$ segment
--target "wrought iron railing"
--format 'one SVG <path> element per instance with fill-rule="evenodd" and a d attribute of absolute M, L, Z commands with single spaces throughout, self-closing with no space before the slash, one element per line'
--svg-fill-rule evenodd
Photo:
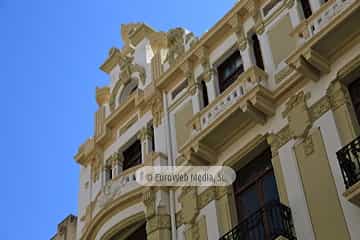
<path fill-rule="evenodd" d="M 360 137 L 359 137 L 353 141 L 349 144 L 347 145 L 337 152 L 337 156 L 338 158 L 341 170 L 345 185 L 347 189 L 356 183 L 356 182 L 360 181 Z"/>
<path fill-rule="evenodd" d="M 286 206 L 277 201 L 275 201 L 267 204 L 256 212 L 238 224 L 237 226 L 220 238 L 220 240 L 273 240 L 281 236 L 285 237 L 290 240 L 295 240 L 296 238 L 294 233 L 294 229 L 292 221 L 291 210 Z"/>

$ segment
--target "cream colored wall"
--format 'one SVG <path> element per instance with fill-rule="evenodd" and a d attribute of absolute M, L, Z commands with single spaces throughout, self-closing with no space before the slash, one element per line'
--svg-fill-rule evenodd
<path fill-rule="evenodd" d="M 80 179 L 79 183 L 78 202 L 78 218 L 77 231 L 77 235 L 80 235 L 83 227 L 84 227 L 84 222 L 80 221 L 82 215 L 84 215 L 86 211 L 86 207 L 87 207 L 91 200 L 91 194 L 92 184 L 90 177 L 90 167 L 85 167 L 81 166 L 80 169 Z M 86 182 L 88 186 L 87 188 L 86 186 Z"/>
<path fill-rule="evenodd" d="M 315 237 L 311 222 L 308 208 L 304 193 L 301 177 L 299 173 L 298 167 L 295 155 L 293 151 L 294 140 L 292 140 L 279 149 L 279 154 L 281 165 L 283 172 L 289 202 L 289 206 L 291 209 L 293 219 L 296 233 L 297 239 L 315 240 Z"/>
<path fill-rule="evenodd" d="M 360 236 L 360 230 L 358 226 L 360 226 L 360 208 L 354 205 L 344 198 L 342 194 L 345 190 L 345 187 L 338 160 L 336 154 L 337 150 L 341 149 L 342 145 L 341 144 L 339 135 L 336 126 L 332 112 L 328 112 L 313 124 L 316 126 L 320 127 L 321 132 L 326 148 L 326 152 L 328 156 L 329 162 L 334 180 L 337 190 L 338 198 L 339 198 L 351 238 L 355 240 Z"/>
<path fill-rule="evenodd" d="M 202 209 L 200 211 L 199 217 L 200 216 L 204 215 L 206 220 L 208 240 L 217 240 L 221 237 L 219 231 L 219 224 L 223 224 L 219 222 L 218 221 L 218 220 L 216 208 L 215 201 L 211 201 L 209 204 Z"/>
<path fill-rule="evenodd" d="M 108 159 L 111 155 L 117 151 L 117 150 L 125 145 L 133 138 L 135 137 L 136 139 L 136 135 L 140 130 L 140 129 L 146 126 L 146 124 L 152 120 L 152 116 L 150 112 L 148 112 L 143 116 L 128 129 L 120 136 L 118 136 L 114 143 L 109 146 L 104 152 L 104 160 Z"/>
<path fill-rule="evenodd" d="M 170 113 L 170 127 L 172 147 L 173 158 L 176 159 L 179 155 L 177 145 L 178 145 L 176 135 L 175 117 L 176 113 L 182 109 L 187 103 L 190 103 L 191 105 L 191 97 L 187 97 L 187 98 L 183 100 L 183 102 L 174 108 Z"/>

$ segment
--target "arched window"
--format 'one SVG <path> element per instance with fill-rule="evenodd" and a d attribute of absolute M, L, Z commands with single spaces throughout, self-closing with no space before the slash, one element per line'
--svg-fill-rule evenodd
<path fill-rule="evenodd" d="M 201 83 L 202 100 L 202 106 L 205 107 L 209 104 L 208 94 L 206 85 L 205 81 L 202 80 Z"/>
<path fill-rule="evenodd" d="M 255 59 L 255 64 L 260 68 L 263 70 L 264 70 L 264 65 L 262 55 L 261 49 L 260 42 L 256 34 L 254 34 L 251 36 L 253 52 Z"/>
<path fill-rule="evenodd" d="M 120 104 L 126 101 L 130 95 L 134 92 L 135 92 L 138 87 L 137 79 L 133 79 L 128 83 L 127 83 L 123 89 L 119 98 L 119 104 Z"/>

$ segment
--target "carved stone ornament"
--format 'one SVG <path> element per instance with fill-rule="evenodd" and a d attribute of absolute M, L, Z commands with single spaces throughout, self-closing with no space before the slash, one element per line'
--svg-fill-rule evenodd
<path fill-rule="evenodd" d="M 133 63 L 134 57 L 132 56 L 124 56 L 120 64 L 121 73 L 120 74 L 119 79 L 125 84 L 131 80 L 132 74 L 137 73 L 138 73 L 139 79 L 143 84 L 144 84 L 146 76 L 145 73 L 145 69 L 141 66 L 135 63 Z"/>
<path fill-rule="evenodd" d="M 163 112 L 163 104 L 161 92 L 157 92 L 153 98 L 150 103 L 151 104 L 151 108 L 153 119 L 153 123 L 154 127 L 156 127 L 160 125 L 162 120 Z"/>
<path fill-rule="evenodd" d="M 149 219 L 155 215 L 156 213 L 155 199 L 156 194 L 154 190 L 152 189 L 147 189 L 143 194 L 143 202 L 145 206 L 145 208 L 146 218 Z"/>
<path fill-rule="evenodd" d="M 246 49 L 247 45 L 247 39 L 245 35 L 241 18 L 239 15 L 235 15 L 234 17 L 230 19 L 229 23 L 236 35 L 239 49 L 242 51 L 243 51 Z"/>
<path fill-rule="evenodd" d="M 184 188 L 185 193 L 182 194 L 179 199 L 181 203 L 182 207 L 182 212 L 183 222 L 186 224 L 190 224 L 194 223 L 195 220 L 199 213 L 198 204 L 197 190 L 194 187 Z"/>
<path fill-rule="evenodd" d="M 121 27 L 121 33 L 122 39 L 125 44 L 129 44 L 130 43 L 130 39 L 131 35 L 133 35 L 142 25 L 142 23 L 130 23 L 128 24 L 122 24 Z"/>
<path fill-rule="evenodd" d="M 295 0 L 285 0 L 285 6 L 289 9 L 290 9 L 294 6 Z"/>
<path fill-rule="evenodd" d="M 96 203 L 96 204 L 98 208 L 102 208 L 104 207 L 111 202 L 118 196 L 121 194 L 121 190 L 119 186 L 113 186 L 115 185 L 111 183 L 113 182 L 108 182 L 103 188 L 98 200 Z"/>
<path fill-rule="evenodd" d="M 143 84 L 145 83 L 146 75 L 145 69 L 141 66 L 135 63 L 133 63 L 133 57 L 126 56 L 121 59 L 120 66 L 121 71 L 119 76 L 119 80 L 116 83 L 111 93 L 109 103 L 111 111 L 114 110 L 115 106 L 115 101 L 119 91 L 121 87 L 125 85 L 129 82 L 135 77 Z"/>
<path fill-rule="evenodd" d="M 292 96 L 289 100 L 286 105 L 286 109 L 283 116 L 287 116 L 289 124 L 289 129 L 292 137 L 297 138 L 303 138 L 307 136 L 307 134 L 311 127 L 312 123 L 311 116 L 306 102 L 310 95 L 306 94 L 302 91 L 296 95 Z"/>
<path fill-rule="evenodd" d="M 174 28 L 176 29 L 171 29 L 167 34 L 169 51 L 168 54 L 167 58 L 171 66 L 175 64 L 177 59 L 185 54 L 185 42 L 184 38 L 185 30 L 181 28 Z"/>
<path fill-rule="evenodd" d="M 338 80 L 334 80 L 336 81 L 331 82 L 327 90 L 327 95 L 330 101 L 331 107 L 335 110 L 339 107 L 345 104 L 351 104 L 351 98 L 345 86 Z"/>
<path fill-rule="evenodd" d="M 149 39 L 150 37 L 150 44 L 154 52 L 156 52 L 161 49 L 164 49 L 168 47 L 168 41 L 167 34 L 164 32 L 153 32 L 155 33 L 151 33 Z"/>

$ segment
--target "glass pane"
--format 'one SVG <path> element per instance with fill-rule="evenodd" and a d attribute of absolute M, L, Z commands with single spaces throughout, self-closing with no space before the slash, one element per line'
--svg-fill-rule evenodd
<path fill-rule="evenodd" d="M 272 171 L 265 175 L 263 179 L 263 184 L 264 202 L 265 203 L 279 199 L 278 194 L 278 192 L 275 178 L 273 173 Z"/>
<path fill-rule="evenodd" d="M 239 219 L 241 220 L 249 216 L 257 211 L 260 207 L 260 203 L 259 199 L 258 194 L 254 185 L 241 193 L 237 197 L 239 205 Z"/>

